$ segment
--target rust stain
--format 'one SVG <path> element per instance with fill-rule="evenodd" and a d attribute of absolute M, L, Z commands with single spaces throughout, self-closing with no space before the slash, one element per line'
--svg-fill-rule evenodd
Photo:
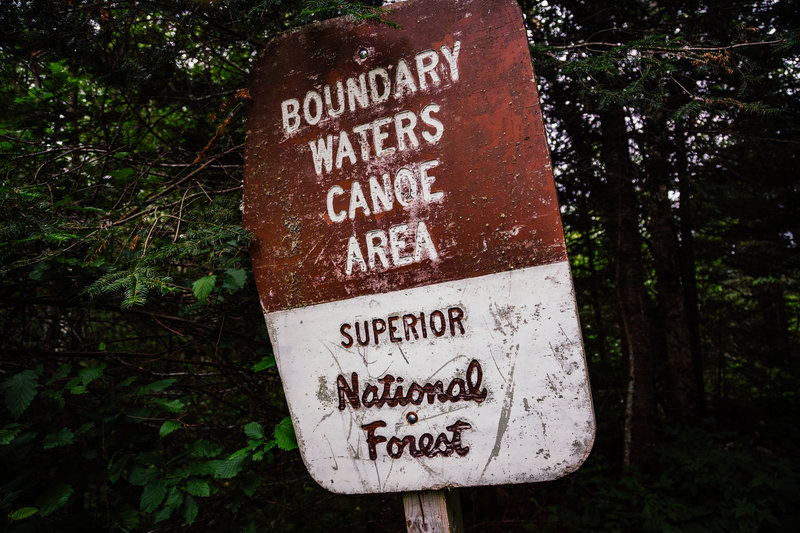
<path fill-rule="evenodd" d="M 472 2 L 438 4 L 433 0 L 426 17 L 418 18 L 418 6 L 394 5 L 388 18 L 400 25 L 401 30 L 369 22 L 357 23 L 339 19 L 284 34 L 267 45 L 251 76 L 245 167 L 244 225 L 255 235 L 251 256 L 265 312 L 556 262 L 567 258 L 563 233 L 531 64 L 517 9 L 496 9 L 496 4 Z M 500 54 L 485 54 L 484 50 L 501 50 Z"/>

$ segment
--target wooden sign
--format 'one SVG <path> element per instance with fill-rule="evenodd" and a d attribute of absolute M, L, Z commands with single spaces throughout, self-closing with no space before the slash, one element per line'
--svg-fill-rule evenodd
<path fill-rule="evenodd" d="M 385 17 L 400 27 L 340 18 L 286 33 L 269 43 L 252 73 L 245 165 L 244 224 L 253 234 L 252 262 L 269 332 L 303 458 L 312 476 L 325 488 L 342 493 L 386 492 L 550 480 L 576 469 L 588 455 L 594 439 L 594 418 L 559 210 L 522 17 L 515 2 L 508 0 L 425 0 L 395 5 Z"/>

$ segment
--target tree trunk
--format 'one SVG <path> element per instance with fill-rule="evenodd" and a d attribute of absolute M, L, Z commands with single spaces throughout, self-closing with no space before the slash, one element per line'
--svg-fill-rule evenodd
<path fill-rule="evenodd" d="M 666 397 L 665 410 L 674 420 L 691 420 L 699 415 L 701 402 L 695 372 L 691 341 L 691 335 L 684 291 L 681 280 L 680 254 L 669 193 L 670 185 L 666 122 L 661 114 L 653 112 L 646 124 L 645 165 L 648 172 L 646 187 L 649 197 L 647 218 L 657 282 L 658 302 L 662 312 L 668 376 L 669 380 Z"/>
<path fill-rule="evenodd" d="M 699 399 L 699 410 L 701 415 L 705 413 L 705 393 L 703 357 L 700 336 L 700 323 L 699 302 L 697 286 L 694 245 L 694 229 L 692 177 L 689 173 L 689 166 L 686 151 L 686 133 L 680 129 L 676 141 L 676 160 L 680 201 L 679 207 L 680 257 L 680 267 L 689 326 L 690 338 L 695 378 Z"/>
<path fill-rule="evenodd" d="M 635 463 L 654 442 L 655 402 L 653 357 L 645 288 L 642 241 L 638 228 L 639 218 L 638 207 L 627 141 L 628 137 L 623 108 L 616 107 L 601 112 L 602 156 L 607 183 L 607 197 L 601 201 L 615 264 L 615 277 L 621 327 L 628 366 L 628 377 L 625 419 L 624 460 L 626 464 Z"/>

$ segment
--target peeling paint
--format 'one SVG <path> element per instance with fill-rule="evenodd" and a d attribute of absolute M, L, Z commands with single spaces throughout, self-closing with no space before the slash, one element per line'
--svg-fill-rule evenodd
<path fill-rule="evenodd" d="M 281 339 L 275 352 L 299 440 L 303 443 L 302 455 L 313 477 L 326 487 L 339 492 L 399 491 L 420 488 L 537 481 L 557 477 L 583 460 L 588 448 L 574 446 L 575 441 L 591 445 L 595 428 L 581 343 L 563 343 L 563 332 L 575 327 L 577 316 L 563 303 L 572 293 L 551 280 L 569 275 L 567 262 L 392 292 L 387 295 L 363 297 L 266 314 L 271 334 Z M 452 379 L 464 378 L 464 369 L 472 357 L 481 360 L 486 399 L 482 402 L 425 402 L 413 407 L 420 420 L 411 426 L 404 418 L 411 407 L 352 408 L 345 399 L 344 409 L 338 409 L 336 377 L 358 372 L 360 388 L 387 375 L 405 378 L 403 384 L 443 381 L 443 390 Z M 403 343 L 403 358 L 394 343 L 382 343 L 347 349 L 332 342 L 321 349 L 316 337 L 336 338 L 343 317 L 388 316 L 409 309 L 435 309 L 446 307 L 445 302 L 455 302 L 468 311 L 464 334 Z M 462 444 L 470 450 L 464 457 L 447 457 L 391 459 L 381 447 L 376 461 L 370 460 L 363 425 L 379 419 L 388 425 L 378 430 L 379 435 L 437 435 L 458 419 L 470 425 L 462 434 Z M 521 313 L 514 333 L 503 337 L 494 330 L 495 305 L 534 309 L 552 320 L 526 320 Z M 580 369 L 568 374 L 549 349 L 551 343 L 562 343 L 562 357 Z M 332 456 L 328 441 L 343 451 Z M 316 443 L 317 435 L 325 435 L 324 445 Z M 498 342 L 511 339 L 501 350 Z M 490 353 L 502 354 L 494 362 Z"/>

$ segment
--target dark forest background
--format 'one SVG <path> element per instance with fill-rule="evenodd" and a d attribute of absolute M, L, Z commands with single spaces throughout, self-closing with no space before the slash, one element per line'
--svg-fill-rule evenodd
<path fill-rule="evenodd" d="M 359 4 L 324 0 L 180 1 L 7 0 L 0 3 L 0 404 L 0 529 L 11 531 L 403 531 L 401 495 L 339 496 L 322 490 L 308 477 L 296 449 L 248 260 L 248 235 L 240 228 L 247 75 L 263 43 L 281 31 L 346 12 L 373 22 L 381 14 Z M 580 313 L 598 424 L 596 447 L 584 466 L 574 475 L 544 484 L 461 489 L 466 531 L 799 531 L 800 253 L 800 3 L 771 1 L 522 0 L 547 125 Z"/>

